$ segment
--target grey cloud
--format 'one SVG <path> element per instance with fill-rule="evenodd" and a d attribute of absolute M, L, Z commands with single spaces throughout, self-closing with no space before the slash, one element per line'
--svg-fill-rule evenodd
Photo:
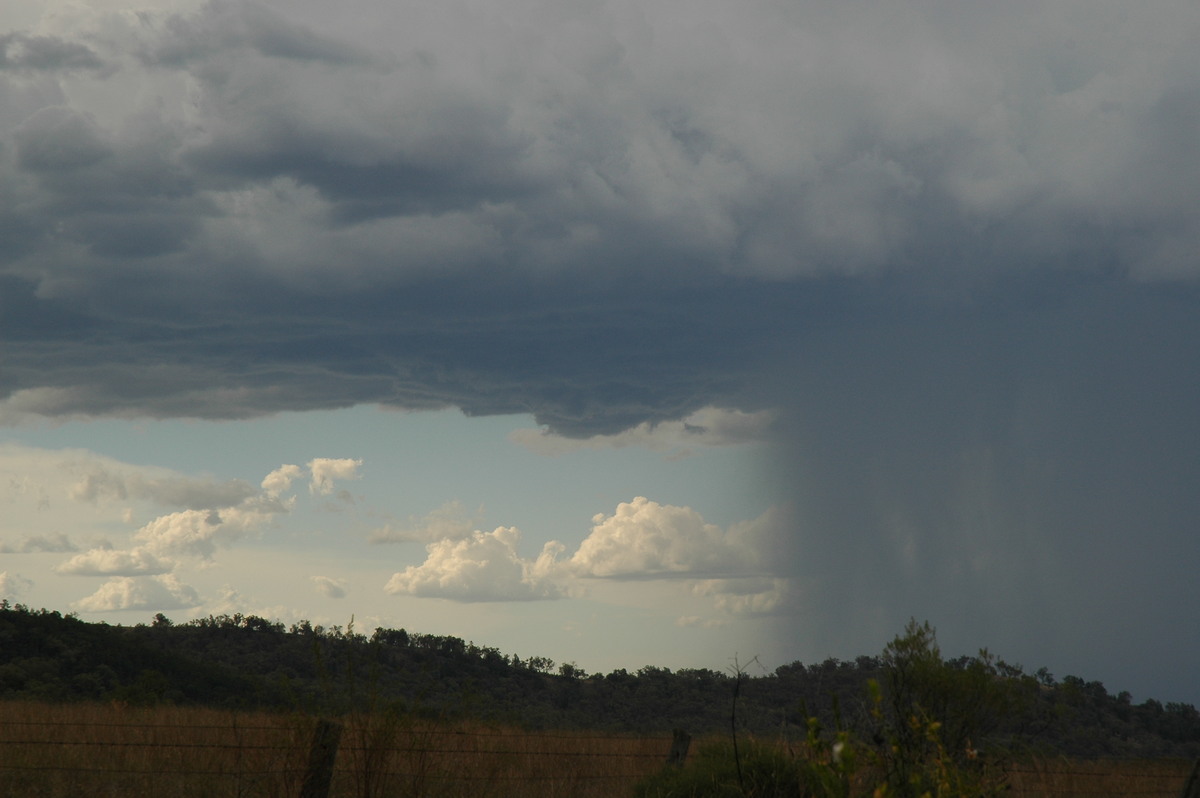
<path fill-rule="evenodd" d="M 1148 650 L 1167 635 L 1179 662 L 1195 663 L 1200 655 L 1200 637 L 1177 630 L 1195 617 L 1185 586 L 1200 549 L 1191 530 L 1200 505 L 1191 483 L 1197 475 L 1194 453 L 1200 442 L 1200 384 L 1193 341 L 1200 340 L 1195 289 L 1076 285 L 1067 297 L 1037 301 L 1025 296 L 1013 307 L 891 313 L 860 325 L 857 331 L 815 341 L 780 374 L 780 400 L 787 408 L 774 466 L 779 494 L 793 498 L 790 549 L 777 558 L 802 590 L 791 598 L 788 629 L 813 640 L 813 650 L 867 650 L 913 616 L 932 620 L 948 649 L 970 651 L 986 645 L 1024 663 L 1039 662 L 1060 673 L 1093 669 L 1097 678 L 1146 694 L 1194 695 L 1182 668 L 1166 667 L 1150 677 L 1127 658 L 1129 649 Z"/>
<path fill-rule="evenodd" d="M 345 581 L 324 576 L 313 576 L 311 578 L 317 591 L 328 598 L 337 599 L 346 597 Z"/>
<path fill-rule="evenodd" d="M 144 258 L 178 251 L 199 228 L 207 212 L 207 202 L 196 196 L 170 151 L 177 135 L 162 124 L 131 120 L 119 134 L 104 128 L 92 114 L 54 104 L 29 115 L 13 131 L 17 163 L 21 170 L 34 176 L 36 183 L 18 182 L 22 194 L 12 197 L 7 209 L 0 205 L 0 216 L 8 215 L 13 225 L 40 234 L 45 249 L 15 253 L 31 257 L 26 265 L 43 275 L 43 285 L 72 284 L 95 265 L 88 256 L 104 263 L 113 258 Z M 89 247 L 82 260 L 75 243 Z"/>
<path fill-rule="evenodd" d="M 78 169 L 92 165 L 110 155 L 111 150 L 94 120 L 87 115 L 64 107 L 51 107 L 42 109 L 25 120 L 16 131 L 17 157 L 20 167 L 37 172 L 49 172 Z"/>
<path fill-rule="evenodd" d="M 461 540 L 470 537 L 475 530 L 480 512 L 471 515 L 459 501 L 451 501 L 432 511 L 422 518 L 411 516 L 406 524 L 395 526 L 388 524 L 373 530 L 368 537 L 368 541 L 373 544 L 412 542 L 433 542 L 447 540 Z"/>
<path fill-rule="evenodd" d="M 557 455 L 581 449 L 621 448 L 629 446 L 638 446 L 667 452 L 670 459 L 691 456 L 693 446 L 711 447 L 762 443 L 770 440 L 773 415 L 769 410 L 747 413 L 743 411 L 706 407 L 677 421 L 653 424 L 646 422 L 614 435 L 595 435 L 585 438 L 570 438 L 553 434 L 545 430 L 529 429 L 516 430 L 508 436 L 510 440 L 535 452 L 546 455 Z"/>
<path fill-rule="evenodd" d="M 296 61 L 315 61 L 333 64 L 349 64 L 370 62 L 370 54 L 365 49 L 336 38 L 325 36 L 305 25 L 292 22 L 281 13 L 262 3 L 225 0 L 211 0 L 192 15 L 172 15 L 163 21 L 160 35 L 141 55 L 149 64 L 179 66 L 198 61 L 218 60 L 230 52 L 245 48 L 267 57 Z"/>
<path fill-rule="evenodd" d="M 796 15 L 765 8 L 753 17 L 726 20 L 721 36 L 703 28 L 704 49 L 661 26 L 673 8 L 668 2 L 649 6 L 632 24 L 616 6 L 547 20 L 520 2 L 508 14 L 526 25 L 489 29 L 495 19 L 457 20 L 461 40 L 501 32 L 469 59 L 432 15 L 397 27 L 392 47 L 404 57 L 371 65 L 318 57 L 302 73 L 288 72 L 245 52 L 325 52 L 299 42 L 320 16 L 310 8 L 288 9 L 306 21 L 296 23 L 266 6 L 213 3 L 149 27 L 160 47 L 192 55 L 158 59 L 193 80 L 193 121 L 172 133 L 158 171 L 185 175 L 179 202 L 154 202 L 129 179 L 129 220 L 114 214 L 77 221 L 72 231 L 101 257 L 167 254 L 191 245 L 170 271 L 221 263 L 264 276 L 266 286 L 295 277 L 347 285 L 331 266 L 340 251 L 370 285 L 401 279 L 416 266 L 436 270 L 468 263 L 608 279 L 614 263 L 664 279 L 716 270 L 754 277 L 939 267 L 997 268 L 1017 257 L 1053 258 L 1104 251 L 1116 242 L 1127 267 L 1168 274 L 1190 271 L 1179 257 L 1194 234 L 1175 211 L 1145 202 L 1167 181 L 1184 188 L 1189 179 L 1162 164 L 1195 162 L 1188 75 L 1193 58 L 1166 44 L 1175 57 L 1136 72 L 1127 54 L 1151 40 L 1145 29 L 1127 24 L 1133 44 L 1112 54 L 1090 47 L 1066 56 L 1051 53 L 1071 20 L 1043 19 L 1046 44 L 1028 40 L 1026 13 L 971 15 L 915 23 L 889 6 L 875 19 L 811 6 Z M 180 203 L 185 196 L 266 189 L 283 177 L 320 192 L 310 216 L 274 233 L 304 238 L 289 249 L 250 238 L 232 252 L 222 224 L 200 224 L 204 209 Z M 450 211 L 471 214 L 479 246 L 449 258 L 444 245 L 416 253 L 403 235 L 374 250 L 366 244 L 375 231 L 357 227 L 351 252 L 336 241 L 338 231 L 366 220 L 403 220 L 413 229 L 442 223 Z M 979 41 L 983 27 L 1013 32 L 1026 59 Z M 232 219 L 236 209 L 261 224 L 266 208 L 246 206 L 210 206 L 217 219 Z M 1194 13 L 1172 5 L 1173 24 L 1195 25 Z M 1128 147 L 1131 132 L 1151 132 L 1147 146 Z M 293 253 L 325 260 L 296 270 Z M 1100 228 L 1123 241 L 1089 242 Z M 428 55 L 408 57 L 406 47 L 420 41 Z M 379 33 L 360 27 L 355 34 L 379 44 Z M 274 49 L 253 42 L 293 41 Z M 1066 222 L 1078 231 L 1061 242 Z"/>
<path fill-rule="evenodd" d="M 85 472 L 71 489 L 71 499 L 82 502 L 95 502 L 109 499 L 123 501 L 130 499 L 148 500 L 162 505 L 198 510 L 234 507 L 257 495 L 259 490 L 242 480 L 228 480 L 223 482 L 185 477 L 153 477 L 138 473 L 127 473 L 96 463 L 84 466 Z"/>
<path fill-rule="evenodd" d="M 0 553 L 13 554 L 52 552 L 57 553 L 78 551 L 77 547 L 62 533 L 51 536 L 36 535 L 23 537 L 17 544 L 0 543 Z"/>
<path fill-rule="evenodd" d="M 14 32 L 0 35 L 0 72 L 11 70 L 16 71 L 100 70 L 106 67 L 105 62 L 90 48 L 85 45 L 52 36 L 40 36 Z"/>
<path fill-rule="evenodd" d="M 29 590 L 35 585 L 33 581 L 21 575 L 7 571 L 0 571 L 0 598 L 9 599 L 20 599 Z"/>

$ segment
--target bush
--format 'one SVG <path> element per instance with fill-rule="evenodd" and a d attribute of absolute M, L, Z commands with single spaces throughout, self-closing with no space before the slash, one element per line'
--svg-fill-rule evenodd
<path fill-rule="evenodd" d="M 739 747 L 740 757 L 734 757 L 732 743 L 716 743 L 703 746 L 686 767 L 669 769 L 640 783 L 635 793 L 637 798 L 780 798 L 804 796 L 799 761 L 778 747 L 754 742 L 743 743 Z"/>
<path fill-rule="evenodd" d="M 686 767 L 668 770 L 641 783 L 636 798 L 848 798 L 861 795 L 876 798 L 960 798 L 996 795 L 1005 788 L 1002 764 L 980 756 L 971 743 L 972 735 L 986 735 L 1007 692 L 992 660 L 984 653 L 968 666 L 943 662 L 931 626 L 913 623 L 885 649 L 883 661 L 887 697 L 877 681 L 869 680 L 870 745 L 839 726 L 828 733 L 816 717 L 808 719 L 806 739 L 800 751 L 759 742 L 705 746 Z"/>

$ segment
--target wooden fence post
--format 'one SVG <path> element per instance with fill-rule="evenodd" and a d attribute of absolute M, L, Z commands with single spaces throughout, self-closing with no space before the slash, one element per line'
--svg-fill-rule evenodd
<path fill-rule="evenodd" d="M 307 769 L 300 793 L 300 798 L 328 798 L 339 743 L 342 730 L 342 725 L 322 719 L 315 728 L 311 744 Z"/>
<path fill-rule="evenodd" d="M 688 733 L 680 729 L 673 730 L 673 741 L 667 759 L 668 766 L 682 767 L 686 759 L 690 745 L 691 737 Z"/>
<path fill-rule="evenodd" d="M 1200 760 L 1197 760 L 1193 767 L 1181 793 L 1179 798 L 1200 798 Z"/>

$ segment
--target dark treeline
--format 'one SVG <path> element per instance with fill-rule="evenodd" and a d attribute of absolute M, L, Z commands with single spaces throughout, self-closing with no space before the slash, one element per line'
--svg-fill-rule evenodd
<path fill-rule="evenodd" d="M 290 627 L 255 616 L 221 615 L 175 624 L 160 613 L 150 625 L 124 626 L 86 623 L 73 616 L 0 602 L 0 700 L 109 701 L 309 712 L 398 711 L 434 717 L 469 718 L 530 728 L 583 728 L 608 731 L 662 732 L 681 727 L 694 734 L 728 733 L 732 725 L 745 734 L 805 736 L 809 718 L 818 718 L 827 728 L 845 727 L 869 738 L 882 713 L 901 717 L 917 711 L 939 722 L 947 745 L 1075 756 L 1200 757 L 1200 713 L 1189 703 L 1132 702 L 1128 693 L 1110 694 L 1101 683 L 1070 676 L 1057 680 L 1044 669 L 1031 674 L 986 654 L 943 660 L 930 627 L 912 624 L 879 655 L 805 665 L 797 661 L 768 672 L 755 661 L 731 664 L 728 670 L 647 668 L 596 675 L 537 655 L 524 658 L 457 638 L 384 628 L 365 635 L 353 626 L 324 628 L 303 621 Z"/>

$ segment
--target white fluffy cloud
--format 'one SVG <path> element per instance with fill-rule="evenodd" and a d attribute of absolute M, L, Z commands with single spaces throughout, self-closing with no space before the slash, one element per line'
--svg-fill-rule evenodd
<path fill-rule="evenodd" d="M 210 560 L 218 546 L 231 544 L 249 531 L 259 528 L 270 520 L 272 512 L 258 508 L 244 508 L 232 507 L 209 511 L 187 510 L 161 516 L 145 525 L 134 534 L 133 538 L 144 545 L 150 551 L 159 555 L 187 555 Z"/>
<path fill-rule="evenodd" d="M 264 478 L 261 484 L 261 488 L 265 495 L 273 499 L 290 490 L 293 481 L 300 478 L 303 472 L 299 466 L 292 464 L 284 464 L 271 472 Z"/>
<path fill-rule="evenodd" d="M 515 601 L 559 598 L 566 594 L 556 578 L 559 567 L 557 559 L 562 550 L 561 544 L 548 542 L 535 560 L 524 560 L 515 549 L 521 533 L 514 527 L 500 527 L 489 533 L 477 531 L 468 539 L 439 541 L 427 545 L 427 559 L 419 566 L 411 566 L 393 575 L 384 588 L 388 593 L 449 599 L 462 602 L 491 601 Z"/>
<path fill-rule="evenodd" d="M 353 480 L 359 477 L 358 469 L 362 466 L 362 460 L 346 459 L 315 458 L 308 463 L 311 475 L 311 479 L 309 487 L 311 493 L 315 495 L 331 495 L 335 489 L 335 480 Z"/>
<path fill-rule="evenodd" d="M 178 609 L 196 606 L 202 602 L 194 589 L 180 581 L 179 572 L 190 558 L 209 566 L 218 551 L 261 529 L 294 507 L 295 497 L 284 497 L 294 481 L 305 476 L 301 467 L 284 465 L 268 474 L 261 483 L 261 491 L 245 491 L 241 482 L 224 483 L 238 487 L 229 491 L 189 491 L 154 495 L 225 497 L 231 504 L 185 509 L 161 515 L 140 527 L 130 537 L 130 548 L 97 547 L 66 560 L 55 569 L 58 574 L 74 576 L 115 576 L 92 595 L 73 604 L 79 610 L 91 612 L 125 609 Z M 112 476 L 133 470 L 130 466 L 89 469 L 92 479 L 74 484 L 75 498 L 90 501 L 111 495 L 128 495 L 131 486 L 202 486 L 199 482 L 168 476 L 153 482 Z M 313 480 L 322 494 L 332 489 L 332 479 L 357 476 L 358 461 L 317 459 L 310 464 Z M 327 596 L 335 598 L 345 595 L 344 584 L 326 577 L 316 577 L 313 584 Z"/>
<path fill-rule="evenodd" d="M 167 574 L 153 577 L 123 577 L 107 581 L 92 595 L 73 603 L 75 609 L 85 612 L 98 612 L 122 610 L 156 610 L 160 611 L 191 608 L 199 605 L 202 601 L 194 588 L 180 582 L 174 575 Z"/>
<path fill-rule="evenodd" d="M 461 538 L 458 524 L 447 527 L 453 535 L 427 544 L 425 562 L 394 574 L 384 588 L 388 593 L 470 602 L 554 599 L 585 593 L 581 579 L 673 581 L 681 590 L 707 600 L 723 616 L 758 616 L 772 614 L 790 605 L 793 587 L 788 579 L 772 574 L 771 562 L 781 529 L 777 514 L 772 510 L 753 520 L 735 524 L 725 531 L 707 522 L 692 508 L 664 505 L 639 496 L 632 501 L 620 504 L 612 516 L 596 515 L 592 531 L 570 559 L 560 559 L 566 548 L 556 540 L 546 543 L 536 560 L 524 559 L 516 550 L 521 535 L 515 527 L 500 527 L 489 533 L 477 531 Z"/>
<path fill-rule="evenodd" d="M 176 565 L 173 561 L 160 558 L 145 548 L 140 547 L 125 551 L 106 549 L 93 549 L 75 556 L 56 567 L 55 572 L 62 574 L 92 576 L 100 575 L 117 576 L 159 575 L 171 572 Z"/>
<path fill-rule="evenodd" d="M 344 598 L 346 594 L 345 580 L 318 575 L 311 578 L 314 585 L 319 592 L 326 597 L 336 599 Z"/>
<path fill-rule="evenodd" d="M 758 549 L 747 528 L 738 527 L 728 532 L 706 522 L 700 514 L 691 508 L 660 504 L 643 497 L 637 497 L 633 501 L 620 504 L 612 516 L 596 515 L 592 531 L 568 562 L 574 572 L 581 576 L 608 578 L 629 578 L 697 577 L 762 573 L 764 569 L 763 552 Z"/>

